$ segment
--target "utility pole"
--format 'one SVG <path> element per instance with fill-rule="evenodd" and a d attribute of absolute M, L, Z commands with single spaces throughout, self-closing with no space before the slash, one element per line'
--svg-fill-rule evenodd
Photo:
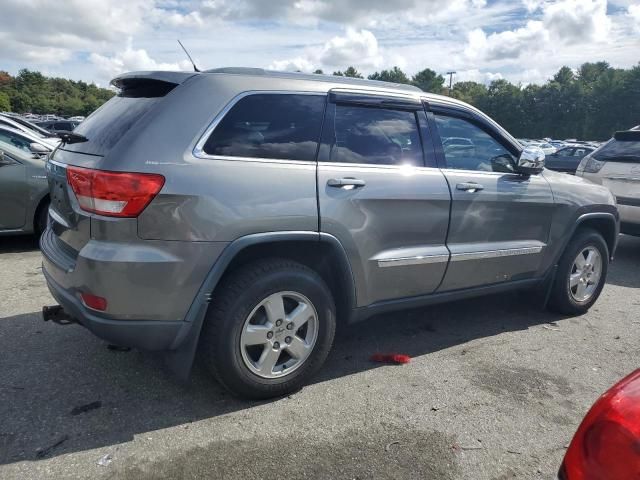
<path fill-rule="evenodd" d="M 457 73 L 456 71 L 450 71 L 445 73 L 447 74 L 445 75 L 449 75 L 449 96 L 451 96 L 452 86 L 452 79 L 453 75 Z"/>

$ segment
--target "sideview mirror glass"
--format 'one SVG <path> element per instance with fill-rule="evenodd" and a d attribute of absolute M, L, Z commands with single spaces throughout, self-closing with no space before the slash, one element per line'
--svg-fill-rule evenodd
<path fill-rule="evenodd" d="M 543 171 L 545 163 L 545 153 L 541 148 L 533 146 L 528 146 L 523 149 L 517 163 L 517 169 L 518 173 L 529 175 L 533 174 L 537 174 Z"/>
<path fill-rule="evenodd" d="M 42 145 L 34 142 L 29 145 L 31 152 L 40 155 L 44 155 L 49 153 L 49 149 L 48 149 Z"/>

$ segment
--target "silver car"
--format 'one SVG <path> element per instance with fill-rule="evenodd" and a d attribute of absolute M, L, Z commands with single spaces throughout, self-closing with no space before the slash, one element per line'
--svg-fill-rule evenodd
<path fill-rule="evenodd" d="M 631 235 L 640 235 L 640 125 L 626 131 L 617 132 L 613 138 L 585 157 L 579 165 L 576 174 L 598 184 L 604 185 L 615 195 L 620 215 L 622 232 Z"/>
<path fill-rule="evenodd" d="M 0 141 L 0 235 L 13 234 L 35 233 L 40 234 L 44 229 L 46 225 L 49 202 L 49 188 L 45 172 L 45 160 L 38 155 L 27 152 L 10 144 Z"/>
<path fill-rule="evenodd" d="M 140 72 L 122 75 L 111 82 L 121 91 L 68 135 L 47 164 L 51 193 L 50 224 L 41 238 L 44 273 L 52 294 L 60 305 L 44 308 L 45 320 L 78 322 L 110 343 L 166 352 L 168 365 L 181 376 L 189 373 L 197 349 L 212 374 L 234 394 L 257 399 L 281 395 L 300 387 L 320 368 L 329 353 L 337 323 L 361 321 L 382 312 L 512 290 L 544 287 L 549 308 L 568 314 L 580 314 L 592 306 L 602 290 L 618 236 L 618 214 L 612 194 L 607 189 L 575 177 L 544 170 L 544 153 L 536 148 L 524 148 L 495 122 L 470 105 L 408 86 L 341 77 L 270 72 L 259 69 L 219 69 L 200 73 Z M 442 148 L 445 138 L 466 139 L 473 148 Z"/>

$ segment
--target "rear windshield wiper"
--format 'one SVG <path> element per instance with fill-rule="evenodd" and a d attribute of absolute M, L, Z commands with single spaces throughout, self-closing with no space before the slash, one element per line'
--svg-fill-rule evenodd
<path fill-rule="evenodd" d="M 89 139 L 82 135 L 75 133 L 72 132 L 68 133 L 62 133 L 58 135 L 61 139 L 63 144 L 70 144 L 86 142 L 89 141 L 87 140 Z"/>

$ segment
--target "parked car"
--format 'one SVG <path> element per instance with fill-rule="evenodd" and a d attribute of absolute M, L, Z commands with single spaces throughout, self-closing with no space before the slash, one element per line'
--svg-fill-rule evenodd
<path fill-rule="evenodd" d="M 530 141 L 527 146 L 535 146 L 542 149 L 546 156 L 554 153 L 556 152 L 556 148 L 552 145 L 546 142 L 534 141 Z"/>
<path fill-rule="evenodd" d="M 0 115 L 0 126 L 7 127 L 27 134 L 38 139 L 39 142 L 43 142 L 54 147 L 59 143 L 60 139 L 55 133 L 50 132 L 17 117 L 11 117 L 4 115 Z"/>
<path fill-rule="evenodd" d="M 617 132 L 612 139 L 583 158 L 575 174 L 581 176 L 595 183 L 603 185 L 609 189 L 615 195 L 621 221 L 621 232 L 632 235 L 640 235 L 640 125 L 626 131 Z"/>
<path fill-rule="evenodd" d="M 84 116 L 73 116 L 68 118 L 69 121 L 80 123 L 81 122 L 87 117 Z"/>
<path fill-rule="evenodd" d="M 590 153 L 595 149 L 581 145 L 574 145 L 562 148 L 552 154 L 546 156 L 545 161 L 545 166 L 552 170 L 568 173 L 575 174 L 576 171 L 583 157 Z"/>
<path fill-rule="evenodd" d="M 11 144 L 29 153 L 37 154 L 43 158 L 53 151 L 55 146 L 39 137 L 22 130 L 19 130 L 0 125 L 0 141 Z"/>
<path fill-rule="evenodd" d="M 379 313 L 517 289 L 547 287 L 549 308 L 567 314 L 582 314 L 592 306 L 602 290 L 618 236 L 618 213 L 609 190 L 581 179 L 543 169 L 545 155 L 539 148 L 526 149 L 489 117 L 461 101 L 426 93 L 411 86 L 340 77 L 271 72 L 258 69 L 221 69 L 201 73 L 149 72 L 124 74 L 112 81 L 121 91 L 82 123 L 50 158 L 47 169 L 51 190 L 50 226 L 41 237 L 44 276 L 59 306 L 44 307 L 44 319 L 77 321 L 110 343 L 166 352 L 168 365 L 182 375 L 188 374 L 198 345 L 209 371 L 234 394 L 254 398 L 278 396 L 299 388 L 321 367 L 332 345 L 336 323 L 361 321 Z M 466 138 L 476 148 L 448 153 L 442 146 L 442 138 Z"/>
<path fill-rule="evenodd" d="M 10 144 L 0 141 L 0 206 L 0 235 L 13 234 L 35 233 L 40 234 L 44 229 L 46 225 L 49 200 L 49 187 L 46 176 L 44 160 L 38 156 L 27 152 Z"/>
<path fill-rule="evenodd" d="M 80 122 L 73 121 L 69 120 L 50 120 L 37 123 L 39 126 L 51 132 L 58 133 L 65 133 L 72 132 L 75 128 Z"/>
<path fill-rule="evenodd" d="M 640 442 L 640 432 L 638 428 L 638 420 L 640 416 L 640 370 L 636 370 L 613 386 L 596 401 L 583 420 L 567 449 L 558 476 L 558 480 L 626 480 L 635 479 L 640 476 L 640 452 L 637 447 Z"/>

